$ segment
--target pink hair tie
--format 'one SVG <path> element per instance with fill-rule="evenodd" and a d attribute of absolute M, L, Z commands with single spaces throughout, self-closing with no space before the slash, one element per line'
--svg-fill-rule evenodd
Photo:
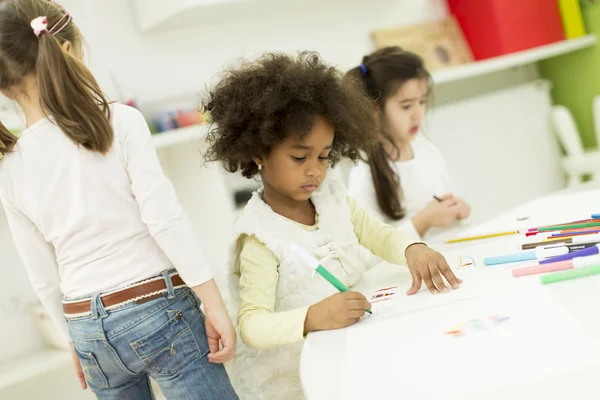
<path fill-rule="evenodd" d="M 48 23 L 47 18 L 46 16 L 41 16 L 36 18 L 31 21 L 30 25 L 33 30 L 35 35 L 39 37 L 41 33 L 45 31 L 47 32 L 48 31 L 47 27 Z"/>
<path fill-rule="evenodd" d="M 46 16 L 41 16 L 36 18 L 31 21 L 31 26 L 36 36 L 39 37 L 41 33 L 45 31 L 54 36 L 61 32 L 69 23 L 72 19 L 72 16 L 67 12 L 48 30 L 48 21 Z"/>
<path fill-rule="evenodd" d="M 52 35 L 54 36 L 56 35 L 64 29 L 69 23 L 72 19 L 71 15 L 68 13 L 66 11 L 62 18 L 57 21 L 50 29 L 48 32 Z M 66 20 L 59 28 L 59 24 L 66 19 Z"/>

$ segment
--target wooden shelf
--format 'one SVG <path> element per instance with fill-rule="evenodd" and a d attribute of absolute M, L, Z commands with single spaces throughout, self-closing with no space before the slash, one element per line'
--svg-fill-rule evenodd
<path fill-rule="evenodd" d="M 208 125 L 195 125 L 192 126 L 181 128 L 170 131 L 159 133 L 153 135 L 153 140 L 155 148 L 159 149 L 193 141 L 200 141 L 206 138 L 208 131 Z"/>
<path fill-rule="evenodd" d="M 563 41 L 531 49 L 494 58 L 476 62 L 457 67 L 440 70 L 433 73 L 433 77 L 434 83 L 438 85 L 489 74 L 515 67 L 535 63 L 539 61 L 593 46 L 597 43 L 596 35 L 590 34 L 578 38 Z"/>

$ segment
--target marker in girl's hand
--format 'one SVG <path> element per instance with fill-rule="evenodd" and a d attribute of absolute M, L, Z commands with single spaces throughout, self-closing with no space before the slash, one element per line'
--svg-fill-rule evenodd
<path fill-rule="evenodd" d="M 290 250 L 301 259 L 303 263 L 304 263 L 324 278 L 330 283 L 337 289 L 341 292 L 348 292 L 349 288 L 340 281 L 319 263 L 319 261 L 313 257 L 301 247 L 294 243 L 290 244 Z M 372 314 L 371 310 L 366 310 L 367 313 Z"/>

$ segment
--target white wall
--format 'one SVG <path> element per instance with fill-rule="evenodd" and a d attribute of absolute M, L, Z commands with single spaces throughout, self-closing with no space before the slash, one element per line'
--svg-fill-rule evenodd
<path fill-rule="evenodd" d="M 435 142 L 443 153 L 458 193 L 470 201 L 472 208 L 472 220 L 479 221 L 489 219 L 500 213 L 527 202 L 540 195 L 552 192 L 564 187 L 564 178 L 561 171 L 558 143 L 552 134 L 548 115 L 552 105 L 549 82 L 538 80 L 441 106 L 433 110 L 424 127 L 430 139 Z"/>
<path fill-rule="evenodd" d="M 108 70 L 114 71 L 127 95 L 134 96 L 142 103 L 201 90 L 225 66 L 229 65 L 240 57 L 251 57 L 267 51 L 282 51 L 295 52 L 301 49 L 318 50 L 326 60 L 347 69 L 360 63 L 362 55 L 371 50 L 369 32 L 378 28 L 411 24 L 442 18 L 447 13 L 444 0 L 350 0 L 326 6 L 313 7 L 268 15 L 246 15 L 231 22 L 220 20 L 196 28 L 149 34 L 139 34 L 127 0 L 64 0 L 63 4 L 73 13 L 89 45 L 92 69 L 102 85 L 110 95 L 117 96 L 107 75 Z"/>

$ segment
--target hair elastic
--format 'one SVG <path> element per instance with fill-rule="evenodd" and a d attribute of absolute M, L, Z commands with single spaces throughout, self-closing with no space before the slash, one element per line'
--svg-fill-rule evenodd
<path fill-rule="evenodd" d="M 61 32 L 69 23 L 72 19 L 72 16 L 68 12 L 64 12 L 66 13 L 48 30 L 48 21 L 46 16 L 41 16 L 36 18 L 31 21 L 30 25 L 33 30 L 34 34 L 38 37 L 45 31 L 54 36 Z"/>
<path fill-rule="evenodd" d="M 41 16 L 36 18 L 31 21 L 30 25 L 33 30 L 34 33 L 38 38 L 42 32 L 47 31 L 48 31 L 47 27 L 48 23 L 47 18 L 46 16 Z"/>
<path fill-rule="evenodd" d="M 367 71 L 367 66 L 365 64 L 361 64 L 360 63 L 359 68 L 361 72 L 361 75 L 366 75 L 366 74 L 368 70 Z"/>
<path fill-rule="evenodd" d="M 53 25 L 48 31 L 51 35 L 55 36 L 56 35 L 64 29 L 69 23 L 72 20 L 72 16 L 67 12 L 66 11 L 62 18 Z M 67 20 L 61 25 L 63 26 L 58 27 L 59 25 L 65 18 Z"/>

